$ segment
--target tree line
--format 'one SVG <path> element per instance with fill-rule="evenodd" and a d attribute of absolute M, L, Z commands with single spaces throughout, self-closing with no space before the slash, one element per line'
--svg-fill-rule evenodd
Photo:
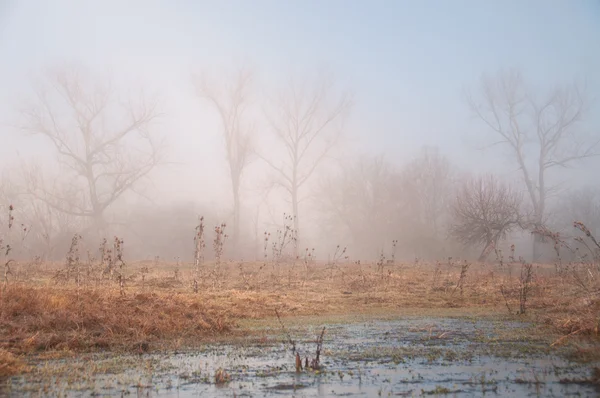
<path fill-rule="evenodd" d="M 399 249 L 406 257 L 434 259 L 455 255 L 471 255 L 482 261 L 514 232 L 523 231 L 534 234 L 532 256 L 539 260 L 546 240 L 540 229 L 565 230 L 576 219 L 585 221 L 593 232 L 600 229 L 600 192 L 595 186 L 564 190 L 555 171 L 599 155 L 600 135 L 597 131 L 586 131 L 583 124 L 590 102 L 583 88 L 573 83 L 542 92 L 531 88 L 516 70 L 485 77 L 467 96 L 467 105 L 480 122 L 481 133 L 489 142 L 488 152 L 501 147 L 515 178 L 509 183 L 498 176 L 461 171 L 437 147 L 427 147 L 403 164 L 392 163 L 383 156 L 356 155 L 326 172 L 316 173 L 327 162 L 332 166 L 331 155 L 344 138 L 345 125 L 354 105 L 351 94 L 337 88 L 331 76 L 321 75 L 310 81 L 290 79 L 264 103 L 257 105 L 255 74 L 248 68 L 240 68 L 230 75 L 215 77 L 203 72 L 189 76 L 201 105 L 217 114 L 224 153 L 222 167 L 227 167 L 231 196 L 231 212 L 225 215 L 229 235 L 228 250 L 232 257 L 260 258 L 263 230 L 270 226 L 260 222 L 259 205 L 254 214 L 244 210 L 243 182 L 250 164 L 261 164 L 268 181 L 263 196 L 275 192 L 285 201 L 295 235 L 294 256 L 305 246 L 343 244 L 357 257 L 373 258 L 385 250 Z M 137 185 L 169 161 L 165 143 L 157 127 L 162 115 L 158 101 L 143 96 L 125 97 L 106 79 L 92 76 L 81 69 L 49 71 L 19 112 L 19 130 L 38 137 L 55 153 L 55 173 L 37 165 L 22 166 L 18 172 L 4 170 L 0 187 L 0 205 L 13 205 L 27 235 L 29 251 L 46 258 L 60 257 L 74 232 L 101 237 L 120 229 L 139 242 L 156 242 L 150 246 L 170 258 L 190 238 L 197 212 L 219 225 L 214 210 L 191 203 L 158 209 L 150 207 L 131 210 L 129 216 L 116 220 L 106 217 L 125 195 L 135 194 Z M 276 144 L 275 148 L 262 148 L 258 137 L 267 133 Z M 319 219 L 317 227 L 304 224 L 308 212 Z M 154 231 L 148 228 L 151 221 L 170 228 Z"/>

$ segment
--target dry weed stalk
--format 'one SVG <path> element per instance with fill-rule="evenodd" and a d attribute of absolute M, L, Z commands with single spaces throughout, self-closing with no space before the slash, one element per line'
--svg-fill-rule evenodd
<path fill-rule="evenodd" d="M 270 235 L 271 234 L 266 231 L 265 230 L 263 237 L 263 260 L 259 267 L 257 271 L 254 275 L 254 279 L 259 280 L 260 278 L 261 273 L 263 269 L 267 267 L 268 263 L 268 251 L 269 245 Z M 261 284 L 262 283 L 256 283 L 255 286 L 256 289 L 260 288 Z M 250 283 L 249 280 L 248 283 Z"/>
<path fill-rule="evenodd" d="M 586 263 L 582 263 L 580 267 L 573 268 L 572 275 L 576 285 L 587 295 L 590 303 L 594 302 L 600 295 L 600 245 L 595 237 L 586 225 L 581 222 L 575 221 L 573 227 L 584 233 L 591 244 L 588 244 L 584 238 L 580 236 L 573 238 L 578 242 L 583 244 L 589 251 L 591 255 L 591 261 Z M 596 267 L 590 267 L 594 262 Z"/>
<path fill-rule="evenodd" d="M 348 259 L 348 256 L 344 254 L 346 254 L 347 248 L 345 247 L 341 248 L 341 246 L 337 245 L 333 256 L 333 260 L 329 260 L 327 269 L 331 270 L 330 271 L 330 280 L 333 280 L 333 274 L 334 270 L 340 270 L 342 278 L 342 283 L 344 279 L 344 272 L 340 268 L 338 262 L 341 258 Z M 305 257 L 305 263 L 306 261 L 306 255 Z"/>
<path fill-rule="evenodd" d="M 303 286 L 308 282 L 310 274 L 309 264 L 315 262 L 315 258 L 314 253 L 315 249 L 313 247 L 311 251 L 307 248 L 306 247 L 303 258 L 303 262 L 305 270 L 305 275 L 304 279 L 302 283 Z"/>
<path fill-rule="evenodd" d="M 431 286 L 431 291 L 437 290 L 437 286 L 442 273 L 441 267 L 442 265 L 440 261 L 436 261 L 436 266 L 435 266 L 433 278 Z"/>
<path fill-rule="evenodd" d="M 588 295 L 590 302 L 592 302 L 600 293 L 600 273 L 597 269 L 593 269 L 589 266 L 585 266 L 580 269 L 574 268 L 572 272 L 573 279 L 575 283 L 584 293 Z"/>
<path fill-rule="evenodd" d="M 320 334 L 317 339 L 317 343 L 316 352 L 315 358 L 311 361 L 311 369 L 315 370 L 319 370 L 321 368 L 320 361 L 320 354 L 321 354 L 324 337 L 325 332 L 325 328 L 324 326 Z"/>
<path fill-rule="evenodd" d="M 527 302 L 531 288 L 531 284 L 533 276 L 533 264 L 524 262 L 522 264 L 520 277 L 519 300 L 519 314 L 525 314 L 526 310 Z"/>
<path fill-rule="evenodd" d="M 500 285 L 500 292 L 503 298 L 509 314 L 514 314 L 518 315 L 526 313 L 528 303 L 530 299 L 530 294 L 532 290 L 533 272 L 533 264 L 525 261 L 521 258 L 521 269 L 518 284 L 512 288 L 508 288 L 503 284 Z M 514 313 L 510 304 L 511 298 L 517 295 L 518 292 L 519 306 L 519 310 Z"/>
<path fill-rule="evenodd" d="M 504 299 L 506 307 L 510 315 L 511 314 L 513 313 L 511 308 L 509 304 L 508 295 L 508 293 L 505 288 L 504 285 L 500 285 L 500 291 Z"/>
<path fill-rule="evenodd" d="M 559 274 L 564 272 L 563 267 L 561 253 L 560 248 L 563 247 L 567 249 L 572 253 L 576 253 L 574 249 L 570 247 L 566 240 L 562 238 L 559 232 L 555 232 L 544 226 L 539 226 L 532 231 L 532 234 L 536 235 L 544 239 L 550 239 L 554 243 L 553 248 L 556 254 L 557 260 L 556 266 L 556 270 Z"/>
<path fill-rule="evenodd" d="M 250 290 L 251 289 L 250 278 L 250 273 L 245 271 L 244 270 L 244 261 L 242 260 L 238 262 L 239 275 L 241 276 L 243 285 L 246 290 Z"/>
<path fill-rule="evenodd" d="M 101 250 L 103 257 L 103 264 L 105 264 L 105 267 L 103 271 L 103 275 L 108 277 L 109 279 L 113 279 L 114 275 L 115 268 L 115 264 L 114 257 L 112 249 L 108 247 L 108 244 L 106 238 L 104 238 L 101 246 Z"/>
<path fill-rule="evenodd" d="M 574 223 L 574 227 L 584 233 L 587 238 L 592 242 L 595 247 L 594 250 L 581 238 L 577 239 L 577 240 L 585 245 L 590 252 L 592 256 L 593 261 L 598 263 L 600 266 L 600 244 L 598 241 L 588 228 L 582 222 L 576 221 Z"/>
<path fill-rule="evenodd" d="M 263 245 L 263 262 L 260 267 L 259 270 L 260 271 L 267 266 L 268 260 L 268 251 L 269 241 L 271 234 L 266 231 L 264 232 Z"/>
<path fill-rule="evenodd" d="M 80 261 L 79 246 L 79 242 L 82 238 L 79 234 L 75 234 L 72 238 L 70 246 L 66 256 L 65 269 L 62 271 L 58 270 L 54 278 L 55 278 L 56 282 L 63 280 L 67 282 L 73 277 L 79 290 L 81 283 Z"/>
<path fill-rule="evenodd" d="M 496 258 L 499 264 L 500 268 L 503 268 L 504 264 L 504 257 L 501 249 L 499 249 L 495 246 L 494 245 L 494 250 Z"/>
<path fill-rule="evenodd" d="M 379 258 L 376 264 L 378 272 L 381 274 L 381 278 L 383 279 L 384 273 L 384 267 L 386 262 L 386 258 L 383 249 L 382 249 L 380 253 Z"/>
<path fill-rule="evenodd" d="M 87 250 L 87 258 L 86 279 L 86 283 L 89 285 L 93 277 L 94 271 L 94 265 L 95 259 L 90 250 Z"/>
<path fill-rule="evenodd" d="M 515 257 L 515 245 L 513 244 L 511 244 L 510 249 L 510 253 L 511 253 L 509 257 L 509 261 L 512 263 L 516 262 Z"/>
<path fill-rule="evenodd" d="M 117 281 L 119 286 L 119 291 L 121 296 L 125 296 L 125 273 L 124 275 L 125 267 L 125 263 L 123 259 L 123 247 L 124 241 L 116 236 L 115 235 L 114 242 L 114 265 L 118 265 L 117 277 Z"/>
<path fill-rule="evenodd" d="M 215 255 L 215 263 L 212 274 L 213 278 L 213 288 L 215 288 L 220 284 L 219 278 L 219 274 L 221 270 L 222 260 L 223 255 L 224 251 L 224 244 L 228 236 L 225 232 L 226 224 L 222 223 L 214 228 L 215 236 L 213 243 L 213 248 Z"/>
<path fill-rule="evenodd" d="M 196 229 L 196 233 L 194 237 L 195 246 L 194 259 L 194 272 L 193 289 L 194 293 L 198 293 L 198 286 L 200 278 L 200 269 L 203 262 L 203 251 L 205 247 L 204 236 L 204 216 L 199 217 L 199 222 L 195 229 Z"/>
<path fill-rule="evenodd" d="M 294 249 L 294 253 L 296 252 L 297 238 L 297 231 L 293 227 L 296 217 L 285 213 L 283 215 L 283 225 L 282 229 L 277 229 L 277 241 L 273 243 L 273 259 L 274 261 L 273 266 L 275 270 L 275 265 L 279 265 L 283 258 L 283 253 L 285 248 L 291 244 Z"/>
<path fill-rule="evenodd" d="M 308 356 L 305 357 L 304 366 L 304 370 L 309 370 L 317 371 L 321 369 L 320 360 L 324 338 L 326 328 L 324 326 L 318 337 L 317 335 L 315 357 L 309 360 Z M 292 353 L 294 354 L 295 366 L 296 372 L 299 373 L 303 370 L 301 356 L 296 347 L 296 342 L 292 339 L 290 334 L 285 326 L 282 321 L 278 311 L 275 310 L 276 315 L 282 329 L 286 336 L 287 340 L 290 345 Z"/>
<path fill-rule="evenodd" d="M 584 233 L 595 245 L 599 250 L 600 248 L 600 244 L 596 239 L 588 228 L 581 222 L 576 221 L 575 223 L 574 221 L 574 227 L 578 229 Z"/>
<path fill-rule="evenodd" d="M 466 279 L 467 273 L 468 270 L 471 264 L 464 260 L 464 261 L 461 265 L 461 272 L 459 278 L 459 279 L 453 293 L 458 289 L 460 289 L 460 294 L 462 298 L 464 291 L 464 284 Z"/>
<path fill-rule="evenodd" d="M 222 223 L 214 228 L 215 236 L 213 243 L 213 249 L 215 253 L 215 266 L 217 267 L 221 265 L 222 258 L 224 250 L 224 243 L 228 236 L 225 232 L 226 224 Z"/>
<path fill-rule="evenodd" d="M 111 272 L 110 268 L 109 267 L 110 262 L 109 257 L 107 245 L 107 239 L 103 238 L 102 242 L 99 248 L 100 260 L 100 267 L 102 270 L 102 274 L 104 275 Z"/>
<path fill-rule="evenodd" d="M 15 261 L 9 258 L 9 254 L 10 254 L 12 250 L 11 241 L 11 235 L 12 229 L 14 222 L 14 216 L 13 214 L 14 208 L 12 204 L 8 208 L 8 242 L 4 243 L 4 241 L 0 236 L 0 252 L 2 252 L 4 256 L 4 269 L 3 286 L 6 290 L 9 281 L 8 276 L 12 275 L 11 264 Z"/>
<path fill-rule="evenodd" d="M 343 257 L 345 258 L 343 259 L 348 259 L 348 256 L 346 255 L 347 247 L 343 247 L 343 248 L 340 252 L 340 245 L 337 245 L 335 253 L 334 252 L 333 263 L 335 265 L 337 265 L 338 261 Z"/>
<path fill-rule="evenodd" d="M 392 250 L 391 257 L 392 265 L 395 265 L 396 263 L 396 257 L 395 257 L 398 241 L 399 240 L 393 240 L 392 243 Z"/>
<path fill-rule="evenodd" d="M 220 385 L 226 384 L 227 383 L 231 380 L 231 376 L 227 373 L 227 371 L 222 368 L 220 368 L 216 370 L 214 380 L 215 378 L 215 384 Z"/>

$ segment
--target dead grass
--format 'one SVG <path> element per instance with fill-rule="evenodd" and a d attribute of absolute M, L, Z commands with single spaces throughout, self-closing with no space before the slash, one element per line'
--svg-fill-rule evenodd
<path fill-rule="evenodd" d="M 0 377 L 4 377 L 27 372 L 29 369 L 25 362 L 21 358 L 16 356 L 12 353 L 2 349 L 0 349 Z"/>
<path fill-rule="evenodd" d="M 233 325 L 232 318 L 221 308 L 207 305 L 202 297 L 165 292 L 139 292 L 123 297 L 110 289 L 90 289 L 82 291 L 79 296 L 75 288 L 37 287 L 21 285 L 9 287 L 3 294 L 0 330 L 0 348 L 16 353 L 53 350 L 88 351 L 108 349 L 133 349 L 145 351 L 154 343 L 174 342 L 220 334 L 230 331 Z"/>
<path fill-rule="evenodd" d="M 382 269 L 375 264 L 365 265 L 341 263 L 334 269 L 321 264 L 280 264 L 276 268 L 259 263 L 222 263 L 218 285 L 205 274 L 200 279 L 198 293 L 194 293 L 192 284 L 182 281 L 193 281 L 193 266 L 181 265 L 181 279 L 175 280 L 172 266 L 165 264 L 153 268 L 144 262 L 129 266 L 124 297 L 115 282 L 84 283 L 78 296 L 76 285 L 57 285 L 47 276 L 52 274 L 52 269 L 11 284 L 1 296 L 2 310 L 0 321 L 0 348 L 12 354 L 55 351 L 135 350 L 142 351 L 185 346 L 236 331 L 236 320 L 274 317 L 276 309 L 282 316 L 361 314 L 386 311 L 393 312 L 407 308 L 426 309 L 461 308 L 474 313 L 507 313 L 506 300 L 512 308 L 519 309 L 519 293 L 518 264 L 514 264 L 511 273 L 506 266 L 472 264 L 461 279 L 461 264 L 409 264 L 387 265 Z M 599 337 L 600 301 L 598 297 L 582 291 L 570 279 L 555 273 L 553 265 L 535 265 L 527 304 L 528 314 L 518 316 L 530 320 L 539 321 L 568 337 L 556 344 L 561 344 L 576 336 Z M 144 267 L 150 268 L 143 282 L 139 270 Z M 501 294 L 500 285 L 505 287 L 505 297 Z M 463 293 L 456 293 L 459 282 Z"/>

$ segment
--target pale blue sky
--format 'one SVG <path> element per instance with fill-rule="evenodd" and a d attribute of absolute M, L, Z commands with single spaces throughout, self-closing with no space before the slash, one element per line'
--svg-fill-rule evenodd
<path fill-rule="evenodd" d="M 483 129 L 471 116 L 461 96 L 463 87 L 476 85 L 481 73 L 495 73 L 501 68 L 519 67 L 529 80 L 542 87 L 586 76 L 591 93 L 600 93 L 600 1 L 587 0 L 569 1 L 422 1 L 344 1 L 340 0 L 254 1 L 22 1 L 0 0 L 0 121 L 10 120 L 14 100 L 26 92 L 29 77 L 55 62 L 74 61 L 100 68 L 110 66 L 114 72 L 140 79 L 163 92 L 171 122 L 169 132 L 176 157 L 190 166 L 183 175 L 199 165 L 198 152 L 209 156 L 221 150 L 213 119 L 199 111 L 189 84 L 189 75 L 194 67 L 250 59 L 259 71 L 262 79 L 276 80 L 292 71 L 302 74 L 324 64 L 334 71 L 337 81 L 354 92 L 356 104 L 352 114 L 350 132 L 365 149 L 374 152 L 384 151 L 392 158 L 410 157 L 422 144 L 437 145 L 458 163 L 480 169 L 482 165 L 465 160 L 504 159 L 498 152 L 474 152 L 473 133 Z M 23 140 L 2 140 L 0 155 L 12 157 L 18 148 L 22 154 L 28 151 Z M 598 128 L 600 119 L 596 112 L 589 120 Z M 15 138 L 9 129 L 3 129 L 0 135 Z"/>

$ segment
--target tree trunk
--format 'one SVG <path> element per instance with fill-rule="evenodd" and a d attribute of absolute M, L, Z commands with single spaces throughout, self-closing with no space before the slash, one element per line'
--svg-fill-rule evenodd
<path fill-rule="evenodd" d="M 538 227 L 542 227 L 543 223 L 545 208 L 546 191 L 545 186 L 545 172 L 546 152 L 544 147 L 540 148 L 539 162 L 538 179 L 539 189 L 537 207 L 535 210 L 535 221 Z M 538 262 L 541 256 L 542 246 L 544 240 L 543 236 L 534 233 L 533 246 L 533 255 L 532 262 Z"/>
<path fill-rule="evenodd" d="M 478 262 L 485 262 L 494 245 L 493 241 L 488 241 L 484 247 L 478 259 Z"/>
<path fill-rule="evenodd" d="M 92 228 L 97 235 L 97 238 L 101 240 L 103 238 L 107 236 L 107 225 L 105 220 L 104 219 L 103 212 L 97 210 L 93 216 L 93 226 Z"/>
<path fill-rule="evenodd" d="M 544 241 L 544 237 L 538 234 L 533 234 L 532 247 L 532 262 L 538 262 L 541 256 L 542 252 L 542 248 Z M 541 220 L 536 220 L 536 223 L 540 226 L 542 226 Z"/>
<path fill-rule="evenodd" d="M 535 263 L 539 260 L 542 254 L 542 248 L 544 241 L 544 237 L 539 234 L 533 234 L 532 251 L 532 257 L 531 261 Z M 536 213 L 535 218 L 536 227 L 542 227 L 543 213 L 541 213 L 541 207 L 538 207 L 537 215 Z"/>
<path fill-rule="evenodd" d="M 240 207 L 239 190 L 239 186 L 234 186 L 233 201 L 234 201 L 233 218 L 232 243 L 232 255 L 235 256 L 239 255 L 238 251 L 240 223 Z"/>
<path fill-rule="evenodd" d="M 298 192 L 297 188 L 292 188 L 292 199 L 293 217 L 293 221 L 294 235 L 296 239 L 294 243 L 294 249 L 293 254 L 295 258 L 299 254 L 297 249 L 299 242 L 299 228 L 298 205 Z"/>

